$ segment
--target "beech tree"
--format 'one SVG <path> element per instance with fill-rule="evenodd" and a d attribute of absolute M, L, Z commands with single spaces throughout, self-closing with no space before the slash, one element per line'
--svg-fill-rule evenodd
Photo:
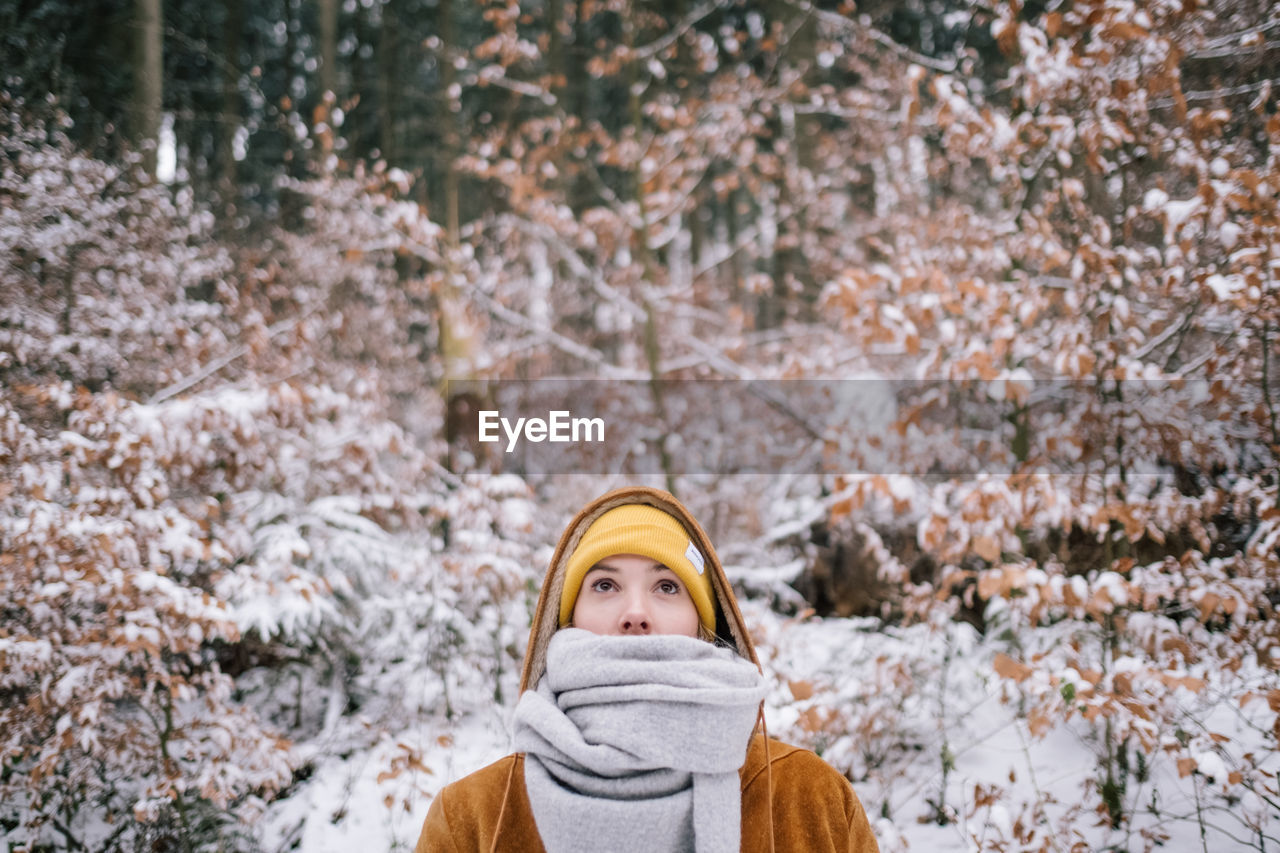
<path fill-rule="evenodd" d="M 0 590 L 0 803 L 5 841 L 34 848 L 304 847 L 333 832 L 409 845 L 427 803 L 475 742 L 500 742 L 530 607 L 559 519 L 608 478 L 521 477 L 506 456 L 448 448 L 446 379 L 608 379 L 605 400 L 658 412 L 627 435 L 662 459 L 651 473 L 709 519 L 779 686 L 770 697 L 771 731 L 813 746 L 858 784 L 888 851 L 943 838 L 980 850 L 1147 849 L 1169 841 L 1275 847 L 1280 726 L 1275 379 L 1276 114 L 1274 13 L 1266 4 L 1085 1 L 1058 4 L 715 2 L 242 4 L 164 3 L 158 90 L 111 37 L 132 28 L 133 6 L 0 3 L 6 78 L 0 87 Z M 895 382 L 882 430 L 821 400 L 727 423 L 713 438 L 764 466 L 817 447 L 807 475 L 742 480 L 699 442 L 724 397 L 678 393 L 683 381 L 850 379 Z M 172 132 L 173 183 L 158 184 L 128 136 L 130 109 L 143 102 Z M 973 783 L 964 749 L 1016 731 L 1027 768 Z M 1032 755 L 1065 735 L 1089 765 L 1055 788 L 1034 776 Z M 580 472 L 615 470 L 614 460 L 586 457 Z M 383 802 L 377 817 L 347 802 Z"/>
<path fill-rule="evenodd" d="M 391 200 L 356 181 L 326 186 L 312 210 L 317 232 L 268 238 L 271 260 L 244 267 L 210 236 L 216 220 L 191 197 L 77 153 L 57 125 L 41 124 L 18 102 L 6 101 L 0 228 L 6 236 L 3 280 L 3 488 L 0 492 L 0 588 L 7 617 L 0 629 L 3 827 L 13 844 L 112 850 L 146 844 L 187 849 L 253 845 L 250 828 L 270 800 L 324 755 L 312 741 L 368 747 L 423 713 L 450 714 L 450 691 L 477 679 L 499 698 L 511 690 L 513 642 L 524 606 L 523 484 L 501 480 L 467 482 L 448 473 L 385 415 L 394 400 L 408 421 L 443 407 L 420 380 L 426 359 L 403 324 L 405 291 L 384 286 L 395 277 Z M 370 711 L 351 730 L 342 725 L 351 708 L 394 692 L 398 681 L 404 706 Z M 378 363 L 402 378 L 385 384 L 361 364 Z"/>

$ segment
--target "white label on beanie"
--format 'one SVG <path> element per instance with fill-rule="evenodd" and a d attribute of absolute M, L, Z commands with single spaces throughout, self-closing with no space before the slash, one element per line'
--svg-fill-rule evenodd
<path fill-rule="evenodd" d="M 696 569 L 700 576 L 704 573 L 705 562 L 703 557 L 692 541 L 691 539 L 685 552 L 685 556 Z"/>

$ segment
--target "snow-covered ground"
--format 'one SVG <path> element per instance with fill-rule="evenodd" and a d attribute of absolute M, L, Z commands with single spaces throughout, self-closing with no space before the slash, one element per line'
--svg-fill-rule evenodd
<path fill-rule="evenodd" d="M 1132 751 L 1122 801 L 1130 818 L 1115 830 L 1106 825 L 1097 790 L 1102 783 L 1103 726 L 1093 727 L 1078 717 L 1034 735 L 1011 684 L 996 674 L 992 660 L 1008 649 L 1007 638 L 982 636 L 967 624 L 953 622 L 886 628 L 874 620 L 812 619 L 790 625 L 759 607 L 746 608 L 766 638 L 762 648 L 779 680 L 770 701 L 768 720 L 774 734 L 812 746 L 854 779 L 854 786 L 872 818 L 882 850 L 974 851 L 984 849 L 1027 850 L 1148 850 L 1154 846 L 1173 851 L 1275 849 L 1274 822 L 1265 839 L 1247 824 L 1267 822 L 1265 804 L 1255 796 L 1229 793 L 1225 763 L 1215 754 L 1202 756 L 1197 773 L 1181 778 L 1173 761 L 1156 761 L 1142 772 Z M 1256 722 L 1224 702 L 1201 711 L 1205 725 L 1225 740 L 1240 744 L 1263 744 Z M 799 694 L 814 693 L 802 702 L 787 684 L 797 684 Z"/>
<path fill-rule="evenodd" d="M 1099 793 L 1102 730 L 1077 717 L 1033 735 L 1015 689 L 992 668 L 995 656 L 1008 651 L 1008 637 L 984 636 L 967 624 L 943 620 L 906 627 L 883 626 L 877 619 L 795 618 L 780 616 L 759 601 L 745 600 L 742 607 L 774 686 L 767 700 L 766 719 L 771 735 L 813 748 L 850 777 L 869 815 L 883 851 L 1122 850 L 1218 851 L 1267 848 L 1275 842 L 1246 826 L 1249 820 L 1268 820 L 1258 798 L 1232 798 L 1218 779 L 1209 779 L 1213 760 L 1206 755 L 1197 773 L 1181 778 L 1174 763 L 1158 761 L 1149 767 L 1128 766 L 1122 801 L 1131 817 L 1115 830 L 1107 826 Z M 517 672 L 504 675 L 504 703 L 496 704 L 485 679 L 455 685 L 452 703 L 461 710 L 452 722 L 437 714 L 407 722 L 401 732 L 346 755 L 317 753 L 311 778 L 269 808 L 261 827 L 264 846 L 270 850 L 294 849 L 315 853 L 361 849 L 411 850 L 433 794 L 441 787 L 507 753 Z M 1215 732 L 1238 743 L 1262 742 L 1249 717 L 1223 706 L 1203 717 Z"/>

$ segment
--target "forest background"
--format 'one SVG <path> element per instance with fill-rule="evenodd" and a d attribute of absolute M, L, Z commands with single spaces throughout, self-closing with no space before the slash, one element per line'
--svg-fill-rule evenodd
<path fill-rule="evenodd" d="M 1265 850 L 1280 847 L 1280 606 L 1277 397 L 1280 14 L 1263 0 L 1064 0 L 1057 2 L 726 0 L 226 0 L 2 0 L 0 19 L 0 835 L 9 851 L 410 849 L 434 792 L 503 752 L 531 608 L 555 537 L 580 503 L 624 481 L 667 486 L 687 502 L 719 546 L 775 686 L 766 704 L 771 732 L 817 751 L 852 780 L 885 850 Z M 628 434 L 645 465 L 611 456 L 545 472 L 463 438 L 501 379 L 530 403 L 545 378 L 572 380 L 645 414 Z M 728 382 L 731 396 L 769 400 L 769 423 L 745 418 L 723 436 L 757 463 L 692 446 L 711 416 L 687 390 Z M 848 418 L 787 394 L 897 381 L 875 407 L 854 393 Z"/>

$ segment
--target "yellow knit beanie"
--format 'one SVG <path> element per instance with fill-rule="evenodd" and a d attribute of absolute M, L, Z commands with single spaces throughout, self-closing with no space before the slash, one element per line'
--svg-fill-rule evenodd
<path fill-rule="evenodd" d="M 569 623 L 585 574 L 599 561 L 612 555 L 635 554 L 656 560 L 674 572 L 688 590 L 697 610 L 701 624 L 711 633 L 715 632 L 716 622 L 713 590 L 704 557 L 679 521 L 661 509 L 645 504 L 627 504 L 607 511 L 592 522 L 569 559 L 560 600 L 559 624 L 562 628 Z"/>

